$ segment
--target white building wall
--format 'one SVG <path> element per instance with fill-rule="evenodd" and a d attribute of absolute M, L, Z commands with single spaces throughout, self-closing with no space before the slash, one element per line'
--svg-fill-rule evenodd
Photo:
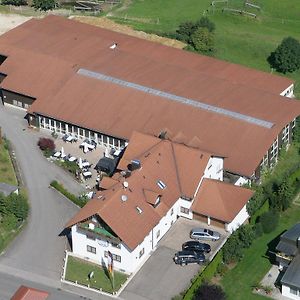
<path fill-rule="evenodd" d="M 291 85 L 279 94 L 282 96 L 286 96 L 284 97 L 292 98 L 294 96 L 293 92 L 294 88 L 294 84 Z"/>
<path fill-rule="evenodd" d="M 300 292 L 298 289 L 297 295 L 291 293 L 290 291 L 291 291 L 290 287 L 286 286 L 287 285 L 282 285 L 282 295 L 290 299 L 294 299 L 299 300 L 300 298 Z"/>
<path fill-rule="evenodd" d="M 193 201 L 188 201 L 181 198 L 180 197 L 176 203 L 177 215 L 183 217 L 187 218 L 192 220 L 193 218 L 193 214 L 191 208 L 190 210 Z"/>
<path fill-rule="evenodd" d="M 113 254 L 121 256 L 121 262 L 114 260 L 114 266 L 115 268 L 124 272 L 131 273 L 135 271 L 140 265 L 142 265 L 150 254 L 156 247 L 159 241 L 166 233 L 177 219 L 176 203 L 145 238 L 143 242 L 132 251 L 124 244 L 122 242 L 120 249 L 112 246 L 107 240 L 97 237 L 95 240 L 87 238 L 85 230 L 78 229 L 76 224 L 72 228 L 72 238 L 73 252 L 83 258 L 99 264 L 103 264 L 107 265 L 107 259 L 104 253 L 105 251 L 109 251 Z M 96 254 L 87 251 L 87 245 L 96 248 Z M 142 250 L 144 252 L 142 256 L 139 255 Z"/>
<path fill-rule="evenodd" d="M 247 178 L 241 176 L 235 183 L 234 185 L 238 186 L 242 186 L 246 184 L 249 184 L 251 181 Z"/>
<path fill-rule="evenodd" d="M 225 159 L 218 157 L 211 157 L 208 162 L 208 163 L 204 172 L 204 178 L 209 178 L 218 180 L 223 181 L 223 160 Z"/>
<path fill-rule="evenodd" d="M 249 217 L 246 207 L 246 204 L 236 216 L 233 221 L 226 226 L 226 230 L 232 232 L 234 231 L 244 223 Z"/>

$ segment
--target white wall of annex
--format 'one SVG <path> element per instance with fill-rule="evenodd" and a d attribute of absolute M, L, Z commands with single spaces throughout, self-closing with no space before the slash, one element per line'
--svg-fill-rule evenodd
<path fill-rule="evenodd" d="M 286 286 L 287 285 L 282 285 L 282 295 L 288 298 L 293 299 L 299 300 L 300 298 L 300 296 L 292 294 L 291 292 L 290 294 L 290 287 Z"/>
<path fill-rule="evenodd" d="M 226 227 L 227 230 L 231 232 L 235 231 L 235 230 L 243 224 L 249 217 L 246 207 L 246 204 L 236 216 L 231 223 L 229 223 Z"/>

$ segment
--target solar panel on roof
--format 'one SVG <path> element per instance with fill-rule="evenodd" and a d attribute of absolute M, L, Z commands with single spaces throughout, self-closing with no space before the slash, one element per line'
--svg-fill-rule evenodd
<path fill-rule="evenodd" d="M 80 69 L 76 72 L 81 75 L 93 78 L 100 80 L 111 82 L 122 86 L 131 88 L 150 94 L 166 98 L 170 100 L 174 101 L 208 111 L 220 114 L 236 119 L 240 120 L 270 129 L 275 125 L 271 122 L 261 119 L 253 117 L 236 112 L 194 100 L 176 95 L 155 89 L 134 83 L 110 76 L 97 72 L 92 71 L 85 69 Z"/>

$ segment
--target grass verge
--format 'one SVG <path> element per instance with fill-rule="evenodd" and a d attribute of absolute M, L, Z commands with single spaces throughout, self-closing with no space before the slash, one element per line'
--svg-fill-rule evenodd
<path fill-rule="evenodd" d="M 112 281 L 106 268 L 102 268 L 101 266 L 70 256 L 68 256 L 68 260 L 67 262 L 65 279 L 72 282 L 77 282 L 79 284 L 93 288 L 100 290 L 101 289 L 106 292 L 111 293 L 118 291 L 123 284 L 124 284 L 128 277 L 127 275 L 119 272 L 114 271 L 114 289 L 113 286 Z M 95 276 L 90 280 L 88 279 L 88 275 L 93 271 Z"/>
<path fill-rule="evenodd" d="M 268 251 L 274 251 L 277 244 L 278 244 L 280 235 L 286 230 L 293 226 L 296 223 L 300 221 L 300 206 L 292 205 L 289 209 L 282 213 L 278 227 L 272 232 L 268 234 L 265 234 L 254 241 L 251 247 L 245 250 L 242 260 L 232 269 L 225 274 L 221 282 L 224 289 L 229 300 L 241 299 L 245 300 L 264 299 L 268 299 L 268 298 L 258 295 L 252 293 L 253 286 L 257 283 L 261 281 L 271 266 L 271 262 L 274 262 L 275 257 Z"/>
<path fill-rule="evenodd" d="M 9 153 L 8 148 L 7 141 L 3 139 L 2 138 L 2 142 L 0 145 L 0 182 L 2 182 L 13 185 L 17 185 L 17 182 L 12 163 Z"/>

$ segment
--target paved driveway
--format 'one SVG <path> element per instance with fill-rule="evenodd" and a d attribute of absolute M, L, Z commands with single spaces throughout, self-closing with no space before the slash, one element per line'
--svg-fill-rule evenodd
<path fill-rule="evenodd" d="M 4 254 L 0 255 L 0 282 L 6 275 L 18 276 L 19 279 L 37 282 L 56 288 L 61 288 L 60 278 L 61 268 L 63 263 L 64 251 L 67 246 L 65 237 L 60 237 L 59 235 L 68 219 L 72 217 L 79 209 L 73 204 L 48 187 L 50 182 L 54 179 L 61 181 L 69 189 L 76 193 L 83 189 L 82 187 L 63 171 L 52 164 L 45 159 L 37 148 L 36 143 L 39 137 L 38 132 L 27 129 L 27 122 L 23 119 L 25 112 L 14 108 L 4 107 L 0 104 L 0 124 L 2 131 L 10 140 L 15 148 L 16 156 L 18 162 L 21 168 L 23 177 L 27 187 L 31 206 L 30 216 L 27 225 L 22 232 L 13 242 Z M 97 295 L 96 299 L 106 299 L 107 297 Z M 86 294 L 83 289 L 82 294 Z"/>
<path fill-rule="evenodd" d="M 189 240 L 189 233 L 192 228 L 205 225 L 199 221 L 180 218 L 163 238 L 160 242 L 158 248 L 134 277 L 125 289 L 121 294 L 122 298 L 130 300 L 161 299 L 170 299 L 184 290 L 190 285 L 190 280 L 199 272 L 202 267 L 196 264 L 185 266 L 176 265 L 173 261 L 173 257 L 175 252 L 180 250 L 183 242 Z M 216 242 L 208 242 L 212 248 L 211 256 L 222 243 L 228 234 L 218 228 L 217 230 L 221 233 L 222 237 L 220 241 Z M 209 260 L 210 256 L 207 257 Z"/>

